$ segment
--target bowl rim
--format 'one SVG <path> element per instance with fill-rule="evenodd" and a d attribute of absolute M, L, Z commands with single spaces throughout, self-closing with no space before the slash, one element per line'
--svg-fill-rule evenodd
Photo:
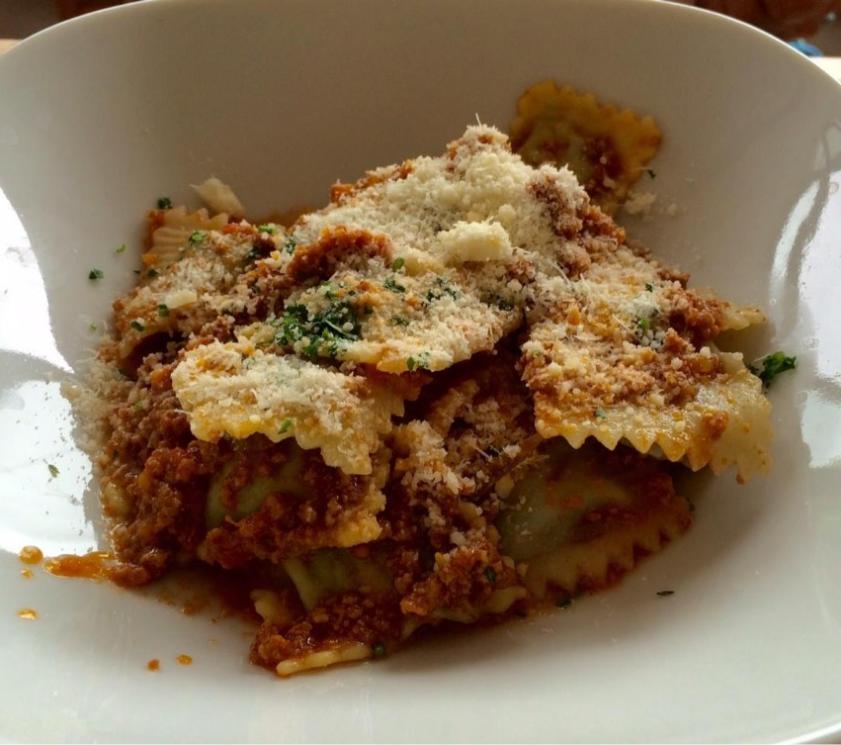
<path fill-rule="evenodd" d="M 696 23 L 717 25 L 723 28 L 729 25 L 751 43 L 764 44 L 766 48 L 776 47 L 781 58 L 786 55 L 792 64 L 798 65 L 802 74 L 810 76 L 813 83 L 821 86 L 826 95 L 834 96 L 841 105 L 841 84 L 826 71 L 787 43 L 765 31 L 740 20 L 673 0 L 654 2 L 650 0 L 528 0 L 531 4 L 581 5 L 585 2 L 592 7 L 594 13 L 609 12 L 613 8 L 633 4 L 651 14 L 660 14 L 663 18 L 676 15 Z M 144 13 L 170 13 L 171 9 L 191 6 L 208 9 L 231 0 L 134 0 L 128 3 L 98 10 L 60 22 L 26 37 L 0 57 L 0 72 L 22 56 L 37 54 L 41 45 L 59 42 L 65 35 L 80 32 L 101 23 L 110 23 Z M 783 742 L 790 743 L 813 742 L 834 742 L 841 733 L 841 711 L 838 711 L 837 722 L 810 730 Z M 364 12 L 390 0 L 356 0 Z M 505 0 L 486 0 L 484 7 L 492 12 L 494 4 L 500 4 Z M 236 0 L 242 4 L 262 4 L 266 0 Z M 344 0 L 317 0 L 322 4 L 342 4 Z M 455 0 L 424 0 L 445 5 Z M 280 12 L 284 3 L 276 2 L 274 12 Z M 462 3 L 478 4 L 479 0 L 457 0 Z M 407 11 L 411 12 L 411 4 L 406 2 Z"/>
<path fill-rule="evenodd" d="M 632 4 L 650 13 L 682 15 L 686 18 L 695 18 L 697 22 L 740 28 L 740 32 L 753 37 L 754 42 L 776 47 L 794 61 L 816 81 L 820 79 L 830 83 L 837 93 L 841 92 L 841 84 L 828 72 L 814 63 L 804 54 L 793 48 L 790 44 L 762 29 L 724 14 L 687 4 L 680 0 L 584 0 L 524 0 L 536 4 L 571 5 L 586 4 L 597 12 L 608 12 L 613 7 L 626 7 Z M 230 0 L 132 0 L 126 3 L 96 10 L 64 20 L 43 29 L 19 41 L 15 46 L 0 57 L 0 70 L 3 66 L 3 60 L 20 55 L 22 49 L 27 50 L 71 31 L 108 20 L 131 16 L 138 13 L 158 12 L 167 13 L 171 7 L 192 5 L 210 7 Z M 422 2 L 427 5 L 434 2 L 444 6 L 453 2 L 481 4 L 484 10 L 492 9 L 491 3 L 501 3 L 505 0 L 424 0 L 410 0 L 403 5 L 405 9 Z M 371 8 L 389 2 L 389 0 L 356 0 L 357 4 Z M 320 3 L 343 4 L 343 0 L 315 0 Z M 295 2 L 296 0 L 275 1 L 271 6 L 279 8 L 286 2 Z M 237 4 L 249 4 L 259 0 L 237 0 Z M 314 0 L 299 0 L 309 2 Z"/>

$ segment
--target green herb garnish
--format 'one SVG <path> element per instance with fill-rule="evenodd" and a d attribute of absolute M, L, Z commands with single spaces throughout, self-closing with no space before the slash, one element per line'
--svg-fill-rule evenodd
<path fill-rule="evenodd" d="M 384 287 L 392 292 L 397 293 L 403 293 L 406 291 L 406 287 L 400 284 L 393 278 L 387 278 L 383 284 Z"/>
<path fill-rule="evenodd" d="M 781 350 L 761 358 L 749 366 L 750 371 L 761 379 L 765 387 L 768 387 L 776 376 L 786 371 L 796 369 L 796 356 L 786 356 Z"/>
<path fill-rule="evenodd" d="M 651 283 L 645 283 L 645 290 L 649 292 L 653 292 L 655 286 Z"/>
<path fill-rule="evenodd" d="M 145 330 L 145 324 L 139 320 L 131 320 L 130 326 L 137 331 L 141 332 Z"/>
<path fill-rule="evenodd" d="M 93 268 L 89 271 L 88 278 L 91 280 L 98 280 L 103 278 L 104 274 L 102 270 L 97 268 Z"/>
<path fill-rule="evenodd" d="M 162 210 L 165 209 L 172 209 L 172 200 L 168 197 L 162 197 L 157 200 L 157 208 Z"/>
<path fill-rule="evenodd" d="M 649 318 L 639 318 L 637 322 L 638 328 L 643 331 L 648 331 L 651 327 L 651 322 Z"/>
<path fill-rule="evenodd" d="M 294 424 L 294 420 L 291 418 L 286 418 L 281 424 L 279 430 L 279 434 L 282 434 L 286 432 L 291 429 Z"/>
<path fill-rule="evenodd" d="M 572 604 L 573 601 L 571 597 L 567 596 L 557 600 L 555 604 L 557 608 L 564 609 L 569 608 Z"/>
<path fill-rule="evenodd" d="M 284 311 L 283 317 L 279 321 L 280 330 L 275 337 L 275 343 L 284 346 L 290 346 L 308 356 L 313 357 L 326 354 L 334 358 L 345 344 L 361 338 L 361 326 L 356 314 L 356 309 L 345 300 L 334 300 L 324 311 L 311 315 L 306 306 L 299 304 L 289 306 Z"/>
<path fill-rule="evenodd" d="M 428 369 L 429 365 L 429 352 L 423 352 L 417 357 L 411 356 L 407 359 L 406 364 L 407 368 L 410 372 L 416 369 Z"/>
<path fill-rule="evenodd" d="M 293 254 L 295 250 L 297 245 L 297 241 L 292 237 L 288 237 L 284 244 L 283 249 L 287 254 Z"/>
<path fill-rule="evenodd" d="M 393 316 L 391 319 L 391 324 L 397 326 L 407 326 L 411 323 L 409 320 L 401 316 Z"/>
<path fill-rule="evenodd" d="M 487 567 L 484 572 L 485 578 L 491 583 L 495 583 L 497 580 L 497 574 L 495 570 L 491 567 Z"/>
<path fill-rule="evenodd" d="M 124 253 L 127 249 L 127 244 L 123 243 L 114 250 L 115 254 L 120 254 Z"/>
<path fill-rule="evenodd" d="M 372 652 L 375 658 L 380 658 L 384 657 L 386 653 L 386 649 L 385 645 L 381 642 L 376 642 L 372 647 Z"/>
<path fill-rule="evenodd" d="M 52 478 L 56 478 L 59 474 L 59 469 L 53 464 L 48 464 L 47 466 L 50 474 Z"/>
<path fill-rule="evenodd" d="M 150 268 L 147 272 L 147 277 L 151 278 L 155 278 L 159 276 L 159 272 L 155 269 L 154 268 Z"/>
<path fill-rule="evenodd" d="M 257 226 L 257 230 L 260 232 L 264 232 L 268 234 L 276 234 L 276 226 L 269 224 L 262 224 Z"/>
<path fill-rule="evenodd" d="M 597 408 L 594 413 L 595 418 L 598 419 L 604 419 L 606 418 L 606 414 L 603 409 L 599 408 Z"/>
<path fill-rule="evenodd" d="M 652 169 L 646 169 L 646 172 L 651 179 L 656 179 L 657 174 L 655 173 L 657 172 Z"/>
<path fill-rule="evenodd" d="M 667 597 L 675 594 L 675 591 L 671 590 L 660 590 L 662 591 L 657 591 L 656 595 L 660 597 Z"/>
<path fill-rule="evenodd" d="M 169 315 L 170 311 L 166 304 L 159 304 L 157 308 L 158 315 L 162 317 Z"/>
<path fill-rule="evenodd" d="M 403 267 L 405 263 L 405 259 L 401 257 L 397 257 L 392 263 L 390 268 L 394 271 L 399 271 Z"/>
<path fill-rule="evenodd" d="M 441 277 L 436 277 L 435 282 L 436 286 L 426 292 L 425 296 L 426 302 L 432 302 L 440 299 L 446 294 L 455 300 L 458 296 L 458 292 L 451 287 L 449 285 L 447 280 Z"/>
<path fill-rule="evenodd" d="M 92 322 L 91 322 L 88 327 L 90 332 L 95 332 L 98 328 L 96 323 Z"/>
<path fill-rule="evenodd" d="M 192 232 L 188 239 L 190 244 L 195 246 L 200 243 L 205 239 L 205 235 L 204 231 L 197 230 Z"/>

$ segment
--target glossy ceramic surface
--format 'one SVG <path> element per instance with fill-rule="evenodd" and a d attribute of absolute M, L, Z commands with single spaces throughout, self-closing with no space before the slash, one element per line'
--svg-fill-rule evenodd
<path fill-rule="evenodd" d="M 598 740 L 711 741 L 830 737 L 841 716 L 841 194 L 841 89 L 805 59 L 758 31 L 683 7 L 643 0 L 378 1 L 160 0 L 96 14 L 37 35 L 0 59 L 0 545 L 0 735 L 12 740 L 398 740 Z M 133 283 L 143 212 L 161 195 L 192 200 L 189 186 L 213 173 L 235 186 L 252 215 L 325 201 L 329 183 L 420 153 L 438 153 L 475 118 L 506 127 L 521 89 L 549 76 L 657 116 L 666 136 L 649 188 L 678 214 L 627 224 L 634 235 L 726 296 L 767 307 L 769 327 L 741 341 L 751 357 L 780 348 L 798 355 L 798 369 L 772 388 L 776 434 L 773 474 L 740 488 L 731 476 L 690 480 L 698 505 L 694 530 L 610 593 L 579 601 L 569 610 L 479 633 L 432 640 L 384 661 L 281 681 L 246 663 L 247 631 L 105 585 L 36 575 L 24 580 L 16 551 L 34 542 L 47 553 L 84 551 L 96 545 L 99 526 L 89 461 L 74 444 L 72 414 L 59 385 L 82 371 L 114 297 Z M 190 668 L 174 664 L 179 652 L 195 657 Z M 34 622 L 17 617 L 23 607 L 39 611 Z M 144 668 L 150 657 L 162 660 L 158 674 Z M 105 273 L 95 284 L 86 277 L 93 266 Z"/>

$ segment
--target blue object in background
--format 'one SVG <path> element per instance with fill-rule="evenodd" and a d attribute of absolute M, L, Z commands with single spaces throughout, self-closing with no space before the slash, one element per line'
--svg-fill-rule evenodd
<path fill-rule="evenodd" d="M 801 38 L 788 42 L 793 48 L 810 57 L 822 57 L 823 55 L 822 51 L 817 47 L 804 39 Z"/>

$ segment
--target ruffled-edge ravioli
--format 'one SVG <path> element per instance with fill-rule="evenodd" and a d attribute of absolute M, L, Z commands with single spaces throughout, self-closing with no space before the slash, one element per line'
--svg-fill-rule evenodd
<path fill-rule="evenodd" d="M 376 259 L 363 271 L 342 269 L 318 286 L 294 293 L 287 299 L 285 315 L 272 323 L 277 329 L 276 339 L 297 353 L 328 357 L 373 365 L 380 371 L 397 374 L 418 369 L 440 371 L 483 351 L 491 351 L 500 339 L 519 325 L 522 319 L 523 285 L 507 273 L 505 263 L 494 261 L 464 269 L 442 269 L 441 273 L 425 272 L 414 276 L 386 266 Z"/>
<path fill-rule="evenodd" d="M 349 474 L 370 474 L 372 470 L 371 454 L 380 447 L 382 438 L 392 428 L 391 417 L 403 414 L 403 400 L 394 393 L 368 379 L 339 372 L 293 356 L 267 354 L 245 341 L 233 343 L 214 342 L 188 351 L 172 374 L 173 389 L 190 418 L 191 430 L 198 439 L 213 441 L 224 435 L 240 439 L 259 433 L 276 442 L 292 436 L 303 449 L 319 448 L 325 463 Z"/>
<path fill-rule="evenodd" d="M 623 440 L 640 452 L 661 455 L 672 461 L 683 461 L 695 471 L 708 464 L 715 474 L 735 464 L 739 480 L 746 481 L 756 472 L 766 472 L 770 464 L 768 445 L 771 439 L 770 404 L 762 393 L 761 382 L 745 368 L 741 354 L 725 354 L 706 348 L 706 354 L 694 353 L 688 356 L 672 356 L 649 347 L 605 341 L 581 341 L 556 322 L 546 321 L 533 328 L 526 350 L 525 380 L 534 393 L 537 432 L 545 438 L 561 436 L 577 448 L 591 435 L 610 450 Z M 695 391 L 687 401 L 676 392 L 677 385 Z"/>
<path fill-rule="evenodd" d="M 567 444 L 555 441 L 546 444 L 535 464 L 521 471 L 514 484 L 506 489 L 501 516 L 497 522 L 504 551 L 519 563 L 524 584 L 536 599 L 601 590 L 637 565 L 640 556 L 656 552 L 688 529 L 691 523 L 690 504 L 675 492 L 672 481 L 663 465 L 632 453 L 609 455 L 590 445 L 574 452 Z"/>
<path fill-rule="evenodd" d="M 510 127 L 512 147 L 526 162 L 534 166 L 549 162 L 559 167 L 567 164 L 597 204 L 611 214 L 624 199 L 658 149 L 662 134 L 651 116 L 640 117 L 628 109 L 621 110 L 613 106 L 600 103 L 592 93 L 582 93 L 567 85 L 560 87 L 553 81 L 547 80 L 529 87 L 517 101 L 517 115 Z"/>

